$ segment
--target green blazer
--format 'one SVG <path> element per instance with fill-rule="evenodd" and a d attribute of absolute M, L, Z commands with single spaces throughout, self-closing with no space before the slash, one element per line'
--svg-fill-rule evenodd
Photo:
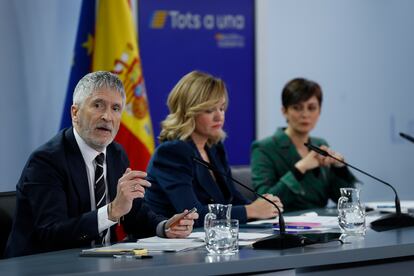
<path fill-rule="evenodd" d="M 290 211 L 326 207 L 329 198 L 337 202 L 340 196 L 340 187 L 353 187 L 357 180 L 349 171 L 347 167 L 338 168 L 332 167 L 322 167 L 308 171 L 298 180 L 293 172 L 295 163 L 299 161 L 301 158 L 296 148 L 291 141 L 282 128 L 279 128 L 273 136 L 257 141 L 252 144 L 252 153 L 251 157 L 252 175 L 253 186 L 258 193 L 263 194 L 269 193 L 278 196 L 284 205 L 284 211 Z M 315 146 L 328 145 L 326 141 L 319 138 L 311 137 L 310 142 Z"/>

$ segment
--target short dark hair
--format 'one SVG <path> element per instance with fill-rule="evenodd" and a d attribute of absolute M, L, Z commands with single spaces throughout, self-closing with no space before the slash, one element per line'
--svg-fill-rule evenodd
<path fill-rule="evenodd" d="M 284 87 L 282 91 L 282 106 L 286 109 L 290 106 L 309 100 L 311 97 L 316 96 L 320 106 L 322 105 L 322 90 L 318 83 L 304 78 L 295 78 L 288 82 Z"/>

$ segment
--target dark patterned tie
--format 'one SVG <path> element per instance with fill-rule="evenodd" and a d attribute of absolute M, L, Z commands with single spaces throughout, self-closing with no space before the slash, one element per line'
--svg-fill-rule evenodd
<path fill-rule="evenodd" d="M 95 193 L 95 197 L 96 209 L 98 209 L 106 204 L 106 195 L 105 182 L 103 166 L 105 155 L 101 152 L 95 159 L 96 163 L 95 176 L 95 183 L 94 187 Z M 107 233 L 107 230 L 103 230 L 105 231 L 101 232 L 99 238 L 95 240 L 95 244 L 100 245 L 104 243 L 104 239 Z"/>
<path fill-rule="evenodd" d="M 106 198 L 104 173 L 103 166 L 105 155 L 102 153 L 95 158 L 96 163 L 95 176 L 95 197 L 96 209 L 98 209 L 106 204 Z"/>

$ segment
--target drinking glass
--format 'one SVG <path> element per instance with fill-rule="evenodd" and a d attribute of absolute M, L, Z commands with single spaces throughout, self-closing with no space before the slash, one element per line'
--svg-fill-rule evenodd
<path fill-rule="evenodd" d="M 365 209 L 360 202 L 360 190 L 356 188 L 341 188 L 340 190 L 341 196 L 338 201 L 338 219 L 339 225 L 343 233 L 348 234 L 354 234 L 365 235 L 366 230 L 365 213 Z"/>
<path fill-rule="evenodd" d="M 212 219 L 207 227 L 205 227 L 206 241 L 206 248 L 210 254 L 217 255 L 231 255 L 237 253 L 239 249 L 238 242 L 239 225 L 239 221 L 235 219 L 228 220 L 226 219 L 220 219 L 216 220 Z"/>

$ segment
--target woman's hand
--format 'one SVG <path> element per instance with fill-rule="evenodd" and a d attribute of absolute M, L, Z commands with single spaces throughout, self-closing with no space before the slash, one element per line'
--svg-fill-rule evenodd
<path fill-rule="evenodd" d="M 344 164 L 338 161 L 333 158 L 332 157 L 319 155 L 318 157 L 317 157 L 321 166 L 326 166 L 328 167 L 332 165 L 336 167 L 343 167 L 344 165 Z M 340 154 L 332 150 L 326 146 L 324 145 L 320 146 L 321 149 L 326 151 L 331 155 L 340 160 L 344 161 L 344 157 Z"/>
<path fill-rule="evenodd" d="M 183 218 L 182 215 L 188 212 L 188 210 L 184 210 L 184 212 L 179 214 L 176 214 L 167 221 L 165 225 L 165 233 L 167 238 L 184 238 L 190 235 L 193 229 L 194 221 L 195 220 L 199 217 L 198 213 L 190 213 L 186 215 Z M 178 220 L 178 222 L 175 220 L 180 217 L 182 217 L 182 218 Z"/>
<path fill-rule="evenodd" d="M 313 151 L 310 151 L 307 155 L 295 164 L 295 167 L 303 174 L 307 172 L 309 170 L 311 170 L 320 166 L 320 162 L 319 157 L 318 159 L 319 154 Z"/>
<path fill-rule="evenodd" d="M 263 219 L 272 218 L 277 216 L 279 212 L 278 211 L 273 205 L 261 198 L 259 198 L 250 204 L 245 206 L 248 220 L 249 219 Z M 278 206 L 281 212 L 283 212 L 283 205 L 280 199 L 276 196 L 274 196 L 270 194 L 265 194 L 264 197 L 265 197 L 274 203 Z"/>

